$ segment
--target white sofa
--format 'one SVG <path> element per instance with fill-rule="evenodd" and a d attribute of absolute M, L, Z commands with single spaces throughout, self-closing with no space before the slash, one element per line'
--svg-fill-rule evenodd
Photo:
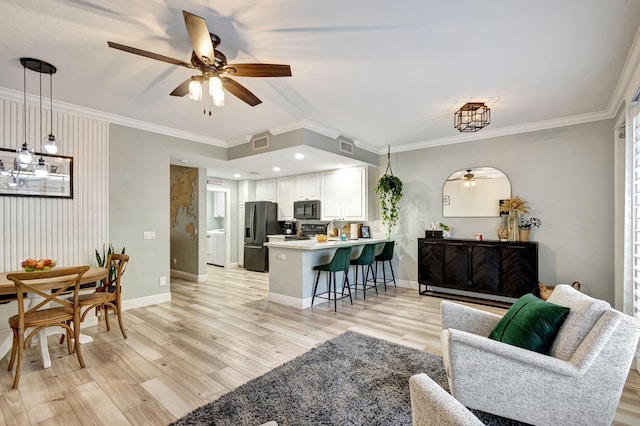
<path fill-rule="evenodd" d="M 492 340 L 487 337 L 501 317 L 496 315 L 447 301 L 441 302 L 443 358 L 451 393 L 463 406 L 537 425 L 611 425 L 640 335 L 640 321 L 611 308 L 607 302 L 591 298 L 567 285 L 557 285 L 548 302 L 569 307 L 570 311 L 547 355 Z"/>

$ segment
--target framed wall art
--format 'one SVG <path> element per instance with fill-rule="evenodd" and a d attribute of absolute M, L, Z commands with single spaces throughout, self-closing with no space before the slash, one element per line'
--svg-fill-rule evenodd
<path fill-rule="evenodd" d="M 73 157 L 38 153 L 32 153 L 32 162 L 25 164 L 20 162 L 17 151 L 12 149 L 0 148 L 0 196 L 42 197 L 55 198 L 73 198 Z M 44 161 L 44 167 L 46 171 L 46 176 L 38 176 L 35 172 L 34 167 L 42 157 Z"/>

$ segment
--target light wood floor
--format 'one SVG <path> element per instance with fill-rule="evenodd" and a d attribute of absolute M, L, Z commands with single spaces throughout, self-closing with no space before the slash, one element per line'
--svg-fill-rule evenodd
<path fill-rule="evenodd" d="M 82 330 L 94 337 L 94 342 L 83 346 L 86 369 L 80 369 L 75 356 L 69 356 L 53 335 L 49 340 L 53 368 L 42 370 L 36 347 L 27 350 L 19 390 L 11 390 L 12 374 L 6 371 L 7 359 L 0 360 L 0 424 L 79 425 L 165 425 L 242 384 L 307 351 L 311 348 L 348 330 L 352 330 L 440 355 L 439 299 L 418 295 L 416 290 L 391 288 L 377 296 L 369 292 L 365 304 L 359 291 L 352 307 L 347 300 L 339 301 L 337 314 L 323 305 L 301 311 L 267 301 L 267 275 L 238 269 L 227 270 L 209 266 L 209 279 L 199 284 L 172 278 L 172 302 L 125 311 L 125 322 L 129 337 L 125 341 L 117 327 L 108 333 L 102 325 Z M 640 375 L 631 372 L 616 415 L 616 425 L 640 425 Z M 497 308 L 483 308 L 498 313 L 505 312 Z"/>

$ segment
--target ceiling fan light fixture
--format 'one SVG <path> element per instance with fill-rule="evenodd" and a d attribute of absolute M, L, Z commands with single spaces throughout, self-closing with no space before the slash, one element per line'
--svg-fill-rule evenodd
<path fill-rule="evenodd" d="M 490 124 L 490 109 L 482 102 L 469 102 L 462 106 L 459 110 L 454 113 L 454 127 L 461 132 L 476 132 Z"/>
<path fill-rule="evenodd" d="M 225 96 L 224 91 L 221 90 L 213 95 L 212 96 L 212 102 L 214 106 L 216 106 L 220 107 L 224 106 L 225 100 Z"/>
<path fill-rule="evenodd" d="M 197 101 L 202 100 L 202 96 L 203 92 L 202 87 L 202 83 L 196 80 L 192 80 L 189 84 L 189 98 L 192 100 Z"/>

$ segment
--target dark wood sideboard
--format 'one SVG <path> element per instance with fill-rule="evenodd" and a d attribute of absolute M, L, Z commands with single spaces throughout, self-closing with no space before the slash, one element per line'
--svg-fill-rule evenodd
<path fill-rule="evenodd" d="M 438 239 L 418 238 L 418 281 L 420 294 L 473 300 L 478 298 L 481 304 L 486 302 L 500 306 L 509 303 L 523 295 L 532 292 L 538 296 L 538 242 L 517 242 L 483 241 L 460 239 Z M 451 289 L 454 295 L 446 291 Z"/>

